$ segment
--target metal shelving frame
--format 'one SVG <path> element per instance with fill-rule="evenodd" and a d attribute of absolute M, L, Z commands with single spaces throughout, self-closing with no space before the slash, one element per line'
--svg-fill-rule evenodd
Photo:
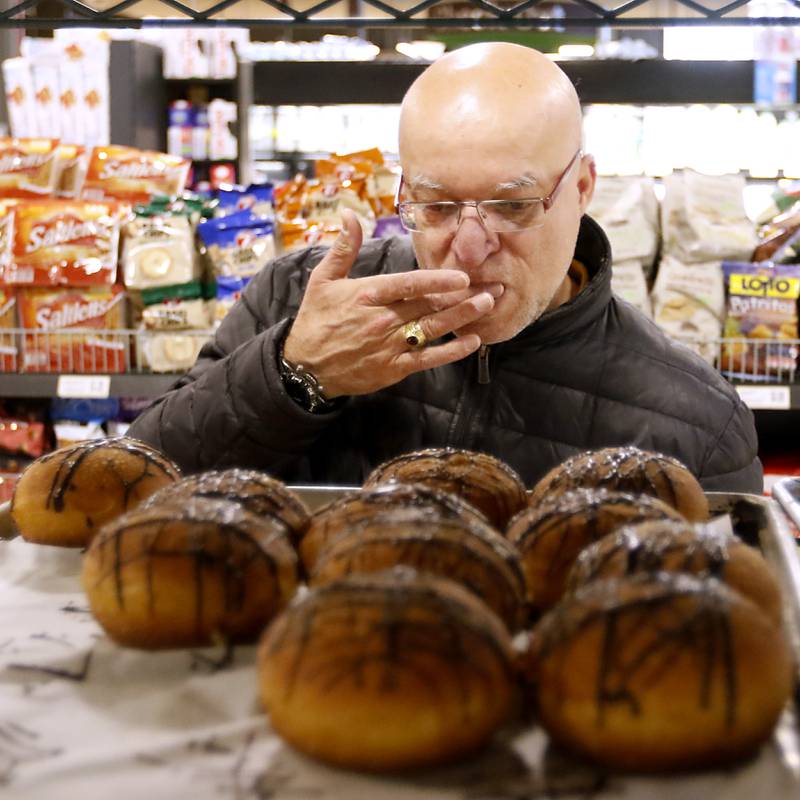
<path fill-rule="evenodd" d="M 800 17 L 746 17 L 748 0 L 733 0 L 727 3 L 711 0 L 673 0 L 670 4 L 653 0 L 629 0 L 606 7 L 592 0 L 570 0 L 571 12 L 566 17 L 551 16 L 553 4 L 544 0 L 527 0 L 499 5 L 488 0 L 463 0 L 457 6 L 471 8 L 469 14 L 451 15 L 455 4 L 450 0 L 423 0 L 412 5 L 384 0 L 351 0 L 347 5 L 347 15 L 339 17 L 326 16 L 327 11 L 338 4 L 338 0 L 323 0 L 309 7 L 294 0 L 254 0 L 253 5 L 262 12 L 243 18 L 223 17 L 240 0 L 222 0 L 203 10 L 194 9 L 190 3 L 173 0 L 149 0 L 148 12 L 157 7 L 166 17 L 141 19 L 135 16 L 139 0 L 122 0 L 111 5 L 105 0 L 98 0 L 93 4 L 72 0 L 4 0 L 0 14 L 0 27 L 169 27 L 186 25 L 256 27 L 275 24 L 284 27 L 322 26 L 330 28 L 397 27 L 458 28 L 528 28 L 546 26 L 563 28 L 612 27 L 663 27 L 679 25 L 799 25 Z M 51 15 L 54 8 L 63 10 L 63 17 L 26 16 L 29 11 L 38 12 L 40 4 Z M 800 0 L 786 0 L 799 9 Z"/>

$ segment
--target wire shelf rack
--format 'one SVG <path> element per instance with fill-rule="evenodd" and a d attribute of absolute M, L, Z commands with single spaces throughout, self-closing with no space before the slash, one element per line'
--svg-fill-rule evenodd
<path fill-rule="evenodd" d="M 193 365 L 202 346 L 212 335 L 212 330 L 99 329 L 77 328 L 48 330 L 8 328 L 0 330 L 0 372 L 8 373 L 139 374 L 184 372 Z M 721 338 L 710 342 L 693 339 L 679 339 L 680 343 L 697 352 L 734 382 L 794 384 L 799 380 L 800 339 Z"/>
<path fill-rule="evenodd" d="M 86 328 L 43 330 L 10 328 L 0 330 L 0 373 L 114 374 L 182 373 L 189 369 L 195 361 L 202 346 L 213 333 L 207 330 L 92 329 Z"/>
<path fill-rule="evenodd" d="M 693 25 L 798 25 L 800 18 L 793 16 L 764 16 L 763 8 L 745 0 L 672 0 L 668 3 L 661 0 L 570 0 L 557 4 L 549 0 L 368 0 L 353 3 L 342 0 L 223 0 L 121 0 L 8 0 L 0 14 L 0 27 L 151 27 L 232 25 L 250 27 L 269 25 L 292 27 L 323 25 L 330 28 L 397 27 L 525 28 L 544 27 L 555 30 L 567 28 Z M 750 4 L 759 16 L 748 16 Z M 799 8 L 798 0 L 788 0 Z"/>

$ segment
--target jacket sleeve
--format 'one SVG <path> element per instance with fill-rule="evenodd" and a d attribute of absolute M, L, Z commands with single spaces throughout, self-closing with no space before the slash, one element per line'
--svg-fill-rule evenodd
<path fill-rule="evenodd" d="M 758 444 L 753 413 L 736 395 L 732 412 L 720 434 L 707 453 L 699 479 L 702 486 L 707 491 L 743 492 L 759 494 L 763 493 L 763 469 L 758 456 Z"/>
<path fill-rule="evenodd" d="M 274 297 L 275 275 L 264 272 L 251 282 L 240 301 L 232 308 L 213 338 L 202 350 L 194 367 L 134 421 L 128 435 L 149 443 L 174 460 L 186 472 L 235 466 L 247 466 L 266 470 L 279 477 L 298 480 L 308 477 L 304 457 L 315 441 L 341 413 L 310 414 L 297 405 L 285 392 L 277 367 L 277 350 L 294 314 L 295 304 Z M 293 271 L 287 283 L 295 283 L 288 296 L 301 297 L 305 282 L 300 271 Z"/>

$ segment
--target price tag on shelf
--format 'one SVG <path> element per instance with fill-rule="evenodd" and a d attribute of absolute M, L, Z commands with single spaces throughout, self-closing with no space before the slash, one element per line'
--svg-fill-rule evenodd
<path fill-rule="evenodd" d="M 107 375 L 59 375 L 57 384 L 56 393 L 58 397 L 79 399 L 92 398 L 109 398 L 111 377 Z"/>
<path fill-rule="evenodd" d="M 789 386 L 777 386 L 737 386 L 736 388 L 741 398 L 751 409 L 760 410 L 787 410 L 791 408 L 791 394 Z"/>

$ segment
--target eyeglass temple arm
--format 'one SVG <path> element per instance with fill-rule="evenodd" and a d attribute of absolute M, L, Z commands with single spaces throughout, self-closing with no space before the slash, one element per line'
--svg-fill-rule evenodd
<path fill-rule="evenodd" d="M 555 186 L 548 197 L 542 198 L 542 204 L 545 210 L 545 211 L 549 210 L 556 200 L 564 182 L 564 179 L 571 170 L 579 156 L 583 155 L 581 149 L 578 149 L 558 179 Z"/>

